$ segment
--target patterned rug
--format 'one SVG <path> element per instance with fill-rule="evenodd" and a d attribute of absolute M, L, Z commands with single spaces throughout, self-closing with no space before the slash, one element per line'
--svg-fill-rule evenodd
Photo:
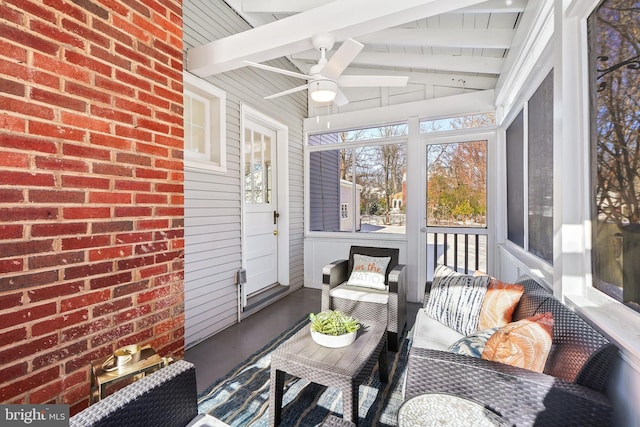
<path fill-rule="evenodd" d="M 249 358 L 217 382 L 208 387 L 198 398 L 199 413 L 207 413 L 232 426 L 268 426 L 269 413 L 270 357 L 272 351 L 301 328 L 310 324 L 306 317 Z M 359 426 L 395 426 L 397 422 L 397 411 L 402 402 L 402 390 L 406 368 L 408 340 L 405 339 L 398 353 L 388 352 L 389 381 L 386 385 L 379 380 L 377 365 L 371 376 L 359 389 Z M 342 417 L 342 392 L 336 388 L 323 386 L 286 374 L 281 426 L 319 426 L 331 413 Z"/>

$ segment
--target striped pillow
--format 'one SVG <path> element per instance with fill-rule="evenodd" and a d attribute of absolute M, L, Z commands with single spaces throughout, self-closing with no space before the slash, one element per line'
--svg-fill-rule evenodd
<path fill-rule="evenodd" d="M 458 273 L 446 266 L 440 265 L 436 268 L 432 286 L 425 310 L 427 315 L 432 318 L 464 335 L 469 335 L 477 331 L 480 312 L 490 279 L 489 275 L 475 277 Z"/>

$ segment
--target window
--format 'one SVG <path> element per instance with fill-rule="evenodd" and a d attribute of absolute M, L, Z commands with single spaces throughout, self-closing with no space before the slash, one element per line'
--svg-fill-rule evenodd
<path fill-rule="evenodd" d="M 392 125 L 321 134 L 310 135 L 308 145 L 310 170 L 309 183 L 309 193 L 310 231 L 347 232 L 405 233 L 406 213 L 406 148 L 407 124 Z"/>
<path fill-rule="evenodd" d="M 638 28 L 640 9 L 637 0 L 602 1 L 588 19 L 591 132 L 591 143 L 592 261 L 594 286 L 598 289 L 640 312 L 640 204 L 640 90 L 640 59 L 637 48 L 640 43 Z"/>
<path fill-rule="evenodd" d="M 495 113 L 491 112 L 492 113 L 485 113 L 461 116 L 431 120 L 422 120 L 420 123 L 420 133 L 426 133 L 446 131 L 475 128 L 479 128 L 491 126 L 495 126 Z"/>
<path fill-rule="evenodd" d="M 226 96 L 224 92 L 205 81 L 185 72 L 184 77 L 184 143 L 185 163 L 186 167 L 218 172 L 226 172 L 226 137 L 225 122 Z"/>
<path fill-rule="evenodd" d="M 509 240 L 550 264 L 553 264 L 553 73 L 550 72 L 527 102 L 525 110 L 521 111 L 506 130 L 507 180 L 507 234 Z"/>

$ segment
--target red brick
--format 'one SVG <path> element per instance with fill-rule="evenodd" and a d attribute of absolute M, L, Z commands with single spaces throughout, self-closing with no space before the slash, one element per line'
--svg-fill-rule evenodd
<path fill-rule="evenodd" d="M 93 276 L 100 274 L 104 274 L 109 273 L 113 271 L 113 262 L 106 262 L 104 263 L 96 264 L 84 265 L 73 267 L 66 267 L 64 270 L 64 279 L 69 280 L 83 278 Z"/>
<path fill-rule="evenodd" d="M 117 268 L 121 271 L 135 269 L 156 263 L 155 258 L 152 254 L 148 256 L 138 257 L 119 260 L 117 263 Z"/>
<path fill-rule="evenodd" d="M 91 248 L 100 247 L 104 247 L 110 245 L 110 237 L 105 235 L 101 236 L 95 236 L 87 236 L 81 237 L 79 236 L 71 238 L 66 238 L 62 240 L 62 250 L 65 251 L 71 250 Z"/>
<path fill-rule="evenodd" d="M 106 192 L 89 192 L 89 203 L 94 204 L 131 204 L 132 200 L 132 195 L 128 193 Z"/>
<path fill-rule="evenodd" d="M 148 220 L 142 220 L 138 222 L 138 230 L 147 230 L 164 229 L 169 228 L 169 223 L 167 219 L 152 219 Z"/>
<path fill-rule="evenodd" d="M 82 54 L 74 51 L 65 50 L 64 57 L 70 64 L 74 64 L 78 66 L 95 72 L 106 76 L 110 76 L 113 68 L 109 65 L 99 61 L 97 61 Z"/>
<path fill-rule="evenodd" d="M 178 126 L 183 127 L 183 116 L 170 112 L 166 113 L 161 111 L 157 111 L 155 117 L 157 119 L 169 124 L 172 124 Z M 176 146 L 176 144 L 182 145 L 184 139 L 180 138 L 173 138 L 174 142 L 169 145 Z"/>
<path fill-rule="evenodd" d="M 57 144 L 47 140 L 25 136 L 2 133 L 0 136 L 0 146 L 27 151 L 36 151 L 51 154 L 56 154 L 57 150 Z M 4 99 L 0 96 L 0 105 L 6 108 L 7 104 Z M 53 117 L 53 111 L 47 108 L 47 112 L 51 114 L 51 120 Z"/>
<path fill-rule="evenodd" d="M 105 346 L 86 353 L 81 354 L 77 357 L 65 363 L 65 373 L 70 374 L 78 369 L 83 368 L 85 372 L 90 363 L 95 360 L 106 357 L 112 354 L 114 349 L 113 346 Z"/>
<path fill-rule="evenodd" d="M 170 217 L 183 216 L 184 214 L 184 208 L 182 207 L 172 207 L 166 208 L 162 207 L 158 207 L 156 214 L 159 216 L 172 216 Z"/>
<path fill-rule="evenodd" d="M 88 371 L 83 371 L 81 372 L 77 372 L 73 374 L 68 375 L 62 380 L 63 382 L 64 387 L 67 388 L 80 384 L 88 380 Z"/>
<path fill-rule="evenodd" d="M 15 309 L 13 308 L 19 307 L 23 305 L 23 292 L 17 292 L 15 293 L 5 293 L 2 295 L 0 295 L 0 310 Z M 4 324 L 3 327 L 4 329 Z"/>
<path fill-rule="evenodd" d="M 146 31 L 138 26 L 137 24 L 133 24 L 114 15 L 113 16 L 113 23 L 115 27 L 121 29 L 125 33 L 131 35 L 134 39 L 138 39 L 138 43 L 147 43 L 151 40 L 151 35 Z"/>
<path fill-rule="evenodd" d="M 89 283 L 91 289 L 97 289 L 119 285 L 123 283 L 130 282 L 132 278 L 131 272 L 125 271 L 127 272 L 121 272 L 118 274 L 91 279 Z"/>
<path fill-rule="evenodd" d="M 145 269 L 140 269 L 139 271 L 140 277 L 144 279 L 145 278 L 153 277 L 167 272 L 167 266 L 163 264 L 164 265 L 154 265 L 149 268 Z"/>
<path fill-rule="evenodd" d="M 55 399 L 58 394 L 62 393 L 64 389 L 62 380 L 58 380 L 48 384 L 40 389 L 30 390 L 29 395 L 29 404 L 41 404 L 52 403 Z"/>
<path fill-rule="evenodd" d="M 92 223 L 91 227 L 94 234 L 96 234 L 117 232 L 130 231 L 134 229 L 133 221 L 111 221 L 107 222 L 100 222 Z"/>
<path fill-rule="evenodd" d="M 95 319 L 83 324 L 77 325 L 61 331 L 61 342 L 66 342 L 75 341 L 80 338 L 83 338 L 99 332 L 102 334 L 107 332 L 112 327 L 110 319 L 104 318 L 102 319 Z"/>
<path fill-rule="evenodd" d="M 137 179 L 138 180 L 117 180 L 115 183 L 115 189 L 123 191 L 136 191 L 147 192 L 151 191 L 151 184 L 149 181 Z"/>
<path fill-rule="evenodd" d="M 45 123 L 34 121 L 29 121 L 29 133 L 33 135 L 39 135 L 47 137 L 66 139 L 64 140 L 83 141 L 86 132 L 83 130 L 60 126 L 59 124 Z M 61 160 L 59 159 L 51 159 L 54 160 Z M 72 167 L 71 170 L 75 170 Z"/>
<path fill-rule="evenodd" d="M 143 64 L 148 67 L 151 66 L 151 62 L 150 58 L 146 55 L 140 53 L 123 45 L 115 44 L 115 54 L 120 58 L 127 58 L 134 62 L 138 64 Z M 130 65 L 127 67 L 123 66 L 121 67 L 131 71 L 131 64 L 129 61 L 125 61 Z M 124 62 L 122 59 L 120 62 Z"/>
<path fill-rule="evenodd" d="M 135 195 L 135 203 L 138 204 L 167 204 L 168 202 L 167 196 L 162 194 L 150 194 L 140 193 Z"/>
<path fill-rule="evenodd" d="M 29 164 L 29 157 L 27 154 L 23 153 L 3 152 L 0 158 L 0 166 L 12 167 L 19 168 L 28 168 Z M 0 199 L 2 198 L 0 195 Z"/>
<path fill-rule="evenodd" d="M 0 239 L 4 240 L 15 239 L 20 239 L 22 236 L 22 225 L 18 224 L 7 224 L 5 225 L 0 225 Z M 0 195 L 2 192 L 0 189 Z"/>
<path fill-rule="evenodd" d="M 182 170 L 183 168 L 183 162 L 181 161 L 172 161 L 160 159 L 157 159 L 155 165 L 158 168 L 165 169 L 169 169 Z"/>
<path fill-rule="evenodd" d="M 62 208 L 63 212 L 63 218 L 68 219 L 87 219 L 104 218 L 108 218 L 111 216 L 109 207 L 86 207 L 80 208 L 70 207 Z"/>
<path fill-rule="evenodd" d="M 91 340 L 91 346 L 98 346 L 110 342 L 112 342 L 129 334 L 133 333 L 133 325 L 129 324 L 126 324 L 115 327 L 110 328 L 105 332 L 95 336 Z"/>
<path fill-rule="evenodd" d="M 72 33 L 62 31 L 59 27 L 46 24 L 44 22 L 36 20 L 30 20 L 30 29 L 50 40 L 55 40 L 63 44 L 75 47 L 79 49 L 83 49 L 85 44 L 84 40 Z M 55 22 L 55 20 L 50 22 Z"/>
<path fill-rule="evenodd" d="M 166 124 L 160 121 L 141 118 L 138 118 L 137 123 L 139 127 L 163 134 L 167 134 L 169 131 L 169 126 Z"/>
<path fill-rule="evenodd" d="M 146 144 L 138 141 L 136 145 L 136 152 L 141 153 L 149 154 L 154 156 L 163 157 L 168 157 L 169 151 L 166 147 L 153 144 Z M 155 138 L 158 138 L 157 134 Z"/>
<path fill-rule="evenodd" d="M 80 324 L 87 321 L 89 318 L 88 310 L 84 309 L 77 311 L 45 320 L 45 321 L 33 324 L 31 329 L 33 338 L 34 337 L 57 331 L 71 326 Z"/>
<path fill-rule="evenodd" d="M 92 310 L 92 317 L 97 318 L 109 314 L 123 310 L 132 306 L 133 304 L 131 297 L 128 297 L 117 300 L 113 300 L 108 302 L 104 304 L 94 306 Z"/>
<path fill-rule="evenodd" d="M 65 312 L 91 306 L 100 302 L 107 301 L 110 297 L 110 290 L 102 290 L 100 291 L 92 292 L 88 292 L 81 295 L 65 299 L 60 302 L 61 312 Z"/>
<path fill-rule="evenodd" d="M 0 181 L 5 185 L 37 186 L 48 187 L 53 187 L 55 184 L 55 178 L 52 174 L 9 171 L 3 170 L 5 171 L 0 171 Z"/>
<path fill-rule="evenodd" d="M 76 191 L 45 190 L 44 190 L 28 190 L 28 196 L 29 202 L 38 203 L 57 203 L 61 204 L 68 203 L 80 204 L 85 202 L 85 196 L 84 192 Z"/>
<path fill-rule="evenodd" d="M 24 14 L 20 11 L 10 7 L 4 4 L 0 4 L 0 16 L 2 16 L 4 20 L 14 23 L 14 24 L 23 25 L 24 18 Z"/>
<path fill-rule="evenodd" d="M 107 189 L 110 187 L 110 180 L 105 178 L 101 178 L 84 176 L 62 175 L 62 186 L 66 188 L 84 188 Z"/>
<path fill-rule="evenodd" d="M 153 328 L 148 328 L 137 333 L 133 335 L 129 335 L 122 339 L 118 341 L 117 346 L 120 347 L 127 345 L 142 343 L 146 342 L 152 338 L 153 338 Z"/>
<path fill-rule="evenodd" d="M 77 111 L 86 111 L 87 103 L 83 100 L 78 99 L 52 92 L 33 87 L 31 90 L 31 100 L 38 101 L 60 107 Z"/>
<path fill-rule="evenodd" d="M 26 102 L 18 99 L 14 99 L 0 96 L 0 102 L 5 110 L 29 116 L 32 116 L 44 119 L 53 119 L 54 115 L 53 109 L 49 107 L 30 102 Z M 3 139 L 14 139 L 18 138 L 26 140 L 35 140 L 34 138 L 20 137 L 15 135 L 8 134 L 4 135 L 0 135 L 0 145 L 5 145 Z M 42 141 L 44 145 L 46 141 Z M 43 151 L 41 148 L 39 151 Z"/>
<path fill-rule="evenodd" d="M 156 288 L 148 292 L 140 293 L 138 297 L 137 303 L 140 304 L 154 300 L 158 300 L 169 295 L 170 295 L 171 291 L 169 286 L 164 286 L 166 287 Z"/>
<path fill-rule="evenodd" d="M 78 96 L 81 98 L 90 100 L 93 102 L 99 102 L 107 104 L 111 103 L 111 97 L 108 93 L 83 85 L 81 85 L 71 81 L 67 81 L 65 85 L 65 91 L 70 94 Z"/>
<path fill-rule="evenodd" d="M 137 167 L 135 170 L 135 176 L 138 178 L 145 179 L 166 180 L 168 176 L 166 171 L 161 170 L 152 168 L 147 168 Z"/>
<path fill-rule="evenodd" d="M 26 292 L 30 303 L 52 299 L 75 294 L 81 291 L 84 287 L 83 282 L 74 282 L 70 283 L 66 283 L 56 284 L 52 286 L 33 289 Z"/>
<path fill-rule="evenodd" d="M 142 281 L 128 283 L 118 286 L 113 289 L 113 298 L 117 298 L 123 296 L 143 291 L 149 288 L 149 281 L 144 280 Z"/>
<path fill-rule="evenodd" d="M 99 33 L 91 29 L 72 20 L 63 18 L 61 23 L 64 29 L 80 36 L 83 40 L 88 41 L 94 44 L 99 45 L 106 48 L 110 46 L 110 39 Z M 86 19 L 83 15 L 81 18 L 75 18 L 83 21 Z"/>
<path fill-rule="evenodd" d="M 95 83 L 95 87 L 101 88 L 106 90 L 110 92 L 114 92 L 128 97 L 135 97 L 135 88 L 129 85 L 124 84 L 116 80 L 110 78 L 106 78 L 101 76 L 96 76 Z"/>
<path fill-rule="evenodd" d="M 22 190 L 20 189 L 4 188 L 0 188 L 0 203 L 10 203 L 12 204 L 21 203 L 25 201 Z"/>
<path fill-rule="evenodd" d="M 132 308 L 128 310 L 121 311 L 114 316 L 115 323 L 118 324 L 126 323 L 130 322 L 135 319 L 145 316 L 152 312 L 152 308 L 151 304 L 145 304 L 147 305 L 137 306 Z"/>
<path fill-rule="evenodd" d="M 26 86 L 22 83 L 17 81 L 0 78 L 0 91 L 5 93 L 17 96 L 24 97 L 26 93 Z"/>
<path fill-rule="evenodd" d="M 34 52 L 33 57 L 33 66 L 37 69 L 41 69 L 49 71 L 59 76 L 66 77 L 78 81 L 87 83 L 90 82 L 90 71 L 86 69 L 66 62 L 54 57 L 44 55 Z"/>
<path fill-rule="evenodd" d="M 78 157 L 85 159 L 89 158 L 93 159 L 104 160 L 110 160 L 111 154 L 109 150 L 93 147 L 85 145 L 79 145 L 65 142 L 62 146 L 62 152 L 65 156 Z M 63 117 L 67 114 L 63 113 Z"/>
<path fill-rule="evenodd" d="M 116 153 L 116 161 L 119 163 L 125 163 L 135 165 L 147 166 L 151 166 L 151 158 L 148 156 L 131 153 Z"/>
<path fill-rule="evenodd" d="M 9 367 L 4 369 L 0 369 L 0 378 L 2 378 L 3 382 L 8 382 L 15 379 L 20 377 L 26 375 L 28 371 L 28 362 L 22 362 Z"/>
<path fill-rule="evenodd" d="M 0 257 L 6 257 L 48 252 L 53 251 L 53 240 L 33 240 L 31 241 L 25 241 L 6 243 L 0 243 Z"/>
<path fill-rule="evenodd" d="M 148 217 L 152 215 L 152 209 L 148 207 L 114 207 L 114 213 L 116 217 Z"/>
<path fill-rule="evenodd" d="M 31 227 L 31 236 L 34 237 L 62 236 L 67 235 L 81 235 L 87 233 L 87 223 L 71 223 L 67 222 L 63 223 L 55 222 L 57 223 L 45 223 L 33 224 Z"/>
<path fill-rule="evenodd" d="M 56 253 L 48 255 L 42 255 L 32 256 L 28 258 L 28 268 L 31 270 L 64 265 L 70 265 L 79 263 L 84 261 L 84 254 L 81 252 L 70 253 L 66 251 L 61 253 Z"/>
<path fill-rule="evenodd" d="M 14 258 L 12 259 L 0 259 L 0 271 L 5 274 L 17 272 L 24 270 L 24 262 L 22 258 Z"/>
<path fill-rule="evenodd" d="M 111 121 L 119 122 L 129 124 L 134 124 L 134 116 L 127 112 L 108 106 L 99 106 L 93 105 L 90 107 L 91 115 L 97 117 Z M 126 144 L 123 140 L 121 143 Z M 118 136 L 124 136 L 123 134 Z M 97 129 L 91 129 L 94 130 L 99 130 Z"/>
<path fill-rule="evenodd" d="M 88 130 L 96 132 L 109 133 L 111 128 L 111 124 L 109 121 L 94 117 L 96 116 L 93 112 L 93 106 L 91 106 L 91 115 L 90 117 L 85 114 L 78 114 L 69 112 L 61 111 L 60 115 L 62 123 L 72 126 L 82 125 L 82 131 L 83 137 L 80 141 L 84 141 L 85 130 Z"/>
<path fill-rule="evenodd" d="M 6 332 L 0 333 L 0 347 L 2 347 L 27 339 L 27 331 L 25 327 L 21 327 L 21 328 L 10 330 Z"/>
<path fill-rule="evenodd" d="M 111 247 L 107 247 L 93 250 L 89 251 L 89 260 L 93 262 L 93 261 L 97 261 L 127 257 L 132 256 L 132 246 L 112 246 Z"/>
<path fill-rule="evenodd" d="M 8 328 L 22 323 L 31 321 L 50 316 L 56 313 L 56 302 L 48 303 L 37 306 L 32 306 L 28 308 L 9 313 L 0 314 L 0 325 L 3 325 L 3 328 Z"/>
<path fill-rule="evenodd" d="M 24 133 L 26 130 L 26 124 L 27 122 L 24 118 L 12 116 L 5 113 L 0 113 L 0 127 L 6 132 Z M 13 161 L 10 159 L 0 159 L 0 166 L 5 166 L 4 163 Z M 26 157 L 26 155 L 19 153 L 13 153 L 17 159 L 18 156 L 22 157 Z"/>
<path fill-rule="evenodd" d="M 135 233 L 120 234 L 116 235 L 116 240 L 119 244 L 126 243 L 133 243 L 148 242 L 153 240 L 153 232 L 137 232 Z"/>
<path fill-rule="evenodd" d="M 152 110 L 149 106 L 139 102 L 135 102 L 129 99 L 125 99 L 117 97 L 115 99 L 115 107 L 119 109 L 143 116 L 151 116 Z M 143 131 L 148 130 L 143 128 Z"/>
<path fill-rule="evenodd" d="M 178 184 L 170 183 L 158 183 L 155 185 L 155 189 L 157 192 L 170 193 L 174 193 L 183 194 L 184 190 L 184 186 L 182 183 Z"/>
<path fill-rule="evenodd" d="M 108 135 L 96 133 L 90 133 L 90 140 L 91 144 L 95 144 L 107 147 L 115 148 L 121 150 L 126 151 L 130 151 L 133 143 L 129 140 L 121 138 L 117 138 L 112 135 Z"/>
<path fill-rule="evenodd" d="M 64 404 L 68 404 L 73 403 L 84 400 L 87 400 L 90 392 L 90 383 L 86 383 L 78 386 L 72 387 L 68 389 L 65 389 L 64 394 L 62 400 Z"/>
<path fill-rule="evenodd" d="M 58 344 L 58 333 L 36 339 L 33 338 L 24 344 L 20 345 L 16 345 L 4 351 L 0 352 L 0 365 L 7 364 L 28 356 L 30 356 L 55 346 Z"/>
<path fill-rule="evenodd" d="M 140 330 L 145 329 L 149 327 L 157 327 L 163 321 L 167 319 L 171 316 L 170 310 L 166 309 L 164 310 L 160 310 L 156 309 L 152 315 L 144 317 L 136 322 L 136 328 Z M 156 328 L 155 332 L 160 335 L 165 331 L 158 331 Z"/>
<path fill-rule="evenodd" d="M 118 41 L 118 42 L 129 46 L 133 46 L 135 40 L 131 36 L 120 29 L 121 28 L 114 27 L 106 23 L 99 20 L 93 20 L 92 25 L 95 30 L 104 34 L 109 38 Z"/>
<path fill-rule="evenodd" d="M 19 395 L 37 387 L 55 380 L 59 377 L 59 368 L 57 365 L 46 370 L 38 372 L 24 379 L 6 385 L 0 389 L 0 401 L 7 401 Z"/>
<path fill-rule="evenodd" d="M 59 46 L 58 44 L 44 38 L 36 36 L 20 29 L 7 25 L 0 21 L 0 33 L 3 37 L 16 43 L 16 44 L 23 45 L 29 48 L 43 52 L 50 55 L 55 55 L 58 51 Z M 29 2 L 25 2 L 25 4 L 30 4 Z"/>

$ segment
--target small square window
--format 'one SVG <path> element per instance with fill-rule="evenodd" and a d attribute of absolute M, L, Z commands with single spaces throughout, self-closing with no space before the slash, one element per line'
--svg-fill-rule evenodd
<path fill-rule="evenodd" d="M 188 73 L 184 73 L 184 137 L 185 167 L 217 172 L 226 172 L 226 129 L 225 125 L 226 93 L 207 82 Z"/>
<path fill-rule="evenodd" d="M 345 219 L 349 217 L 348 212 L 348 204 L 346 203 L 342 203 L 341 206 L 341 218 Z"/>

